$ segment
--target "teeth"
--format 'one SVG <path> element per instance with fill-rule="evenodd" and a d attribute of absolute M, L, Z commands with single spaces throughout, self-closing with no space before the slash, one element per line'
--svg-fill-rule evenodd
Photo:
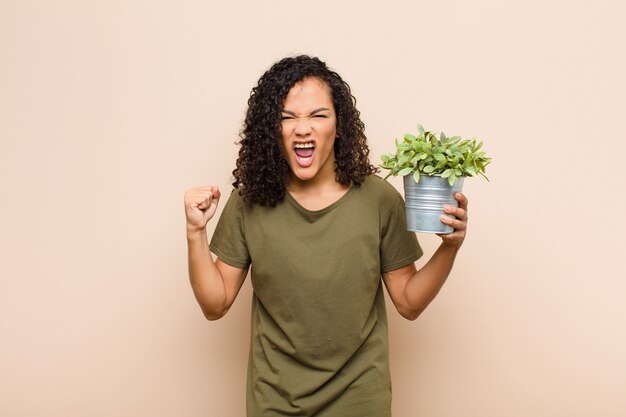
<path fill-rule="evenodd" d="M 300 144 L 295 144 L 294 148 L 314 148 L 314 144 L 312 143 L 304 143 L 306 144 L 298 143 Z"/>

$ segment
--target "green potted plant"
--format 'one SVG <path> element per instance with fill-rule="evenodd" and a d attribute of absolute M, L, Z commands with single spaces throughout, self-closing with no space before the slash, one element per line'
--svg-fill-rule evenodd
<path fill-rule="evenodd" d="M 442 223 L 440 219 L 445 204 L 459 205 L 454 197 L 455 193 L 461 191 L 464 178 L 480 175 L 487 179 L 484 168 L 492 161 L 481 149 L 483 144 L 475 139 L 464 139 L 459 136 L 446 137 L 442 131 L 438 137 L 433 133 L 426 130 L 419 124 L 417 135 L 405 134 L 402 142 L 395 140 L 396 152 L 383 154 L 381 168 L 390 170 L 385 179 L 392 175 L 404 177 L 404 184 L 406 205 L 407 229 L 413 231 L 444 234 L 453 233 L 453 228 Z"/>

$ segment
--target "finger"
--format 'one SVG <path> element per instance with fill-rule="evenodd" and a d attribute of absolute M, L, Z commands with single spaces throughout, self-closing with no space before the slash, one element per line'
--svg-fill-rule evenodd
<path fill-rule="evenodd" d="M 468 205 L 468 200 L 466 196 L 462 193 L 461 192 L 457 192 L 454 197 L 459 203 L 459 207 L 467 211 Z"/>
<path fill-rule="evenodd" d="M 214 188 L 217 188 L 214 186 L 203 186 L 199 187 L 195 187 L 188 190 L 188 192 L 196 192 L 207 193 L 211 193 Z"/>
<path fill-rule="evenodd" d="M 466 219 L 467 217 L 467 211 L 462 208 L 449 205 L 444 206 L 444 212 L 448 214 L 452 215 L 459 219 Z"/>
<path fill-rule="evenodd" d="M 203 194 L 197 197 L 196 201 L 197 207 L 201 210 L 206 210 L 210 205 L 213 199 L 211 194 Z"/>
<path fill-rule="evenodd" d="M 207 186 L 205 187 L 196 187 L 189 189 L 185 192 L 184 198 L 185 204 L 197 204 L 197 200 L 199 195 L 201 196 L 210 195 L 213 193 L 213 188 L 217 188 L 213 186 Z"/>
<path fill-rule="evenodd" d="M 437 236 L 438 236 L 444 241 L 452 243 L 458 243 L 463 241 L 465 237 L 465 231 L 454 231 L 453 233 L 443 234 L 438 233 Z"/>
<path fill-rule="evenodd" d="M 441 222 L 447 225 L 452 227 L 456 230 L 466 230 L 467 228 L 467 223 L 466 221 L 453 218 L 449 217 L 443 214 L 440 218 Z"/>

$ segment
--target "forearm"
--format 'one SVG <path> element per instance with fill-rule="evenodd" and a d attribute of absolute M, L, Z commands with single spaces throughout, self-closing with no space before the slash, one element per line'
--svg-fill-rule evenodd
<path fill-rule="evenodd" d="M 208 241 L 205 229 L 187 233 L 189 277 L 194 294 L 206 318 L 210 320 L 214 320 L 222 317 L 227 309 L 227 300 L 224 282 L 216 266 L 208 247 Z"/>
<path fill-rule="evenodd" d="M 421 314 L 436 296 L 445 282 L 452 268 L 459 246 L 442 243 L 427 263 L 410 277 L 404 289 L 406 304 L 410 312 L 407 318 L 414 319 Z"/>

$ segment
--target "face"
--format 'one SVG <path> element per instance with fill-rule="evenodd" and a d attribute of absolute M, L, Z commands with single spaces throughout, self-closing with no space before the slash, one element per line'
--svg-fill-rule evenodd
<path fill-rule="evenodd" d="M 282 111 L 281 129 L 283 150 L 288 164 L 291 170 L 291 182 L 335 181 L 335 164 L 334 145 L 336 134 L 336 117 L 330 89 L 324 82 L 317 78 L 307 78 L 293 86 L 286 97 Z"/>

